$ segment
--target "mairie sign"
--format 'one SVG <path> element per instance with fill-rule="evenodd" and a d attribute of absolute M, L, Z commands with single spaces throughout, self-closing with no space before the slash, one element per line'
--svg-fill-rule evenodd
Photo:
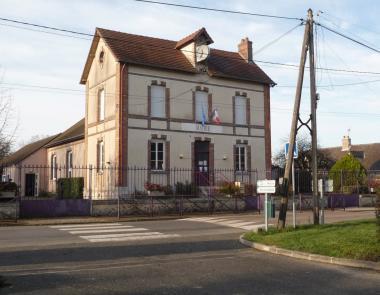
<path fill-rule="evenodd" d="M 257 193 L 275 193 L 276 189 L 275 184 L 276 186 L 276 181 L 274 180 L 258 180 L 257 183 Z"/>

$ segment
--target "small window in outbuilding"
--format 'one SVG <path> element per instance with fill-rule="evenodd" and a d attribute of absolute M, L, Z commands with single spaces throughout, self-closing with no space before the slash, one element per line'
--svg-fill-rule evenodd
<path fill-rule="evenodd" d="M 102 50 L 99 55 L 99 62 L 102 67 L 104 60 L 104 56 L 105 54 L 103 50 Z"/>

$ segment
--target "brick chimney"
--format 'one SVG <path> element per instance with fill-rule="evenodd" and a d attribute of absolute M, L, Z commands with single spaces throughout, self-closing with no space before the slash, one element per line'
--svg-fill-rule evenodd
<path fill-rule="evenodd" d="M 246 38 L 242 39 L 238 46 L 238 51 L 241 56 L 248 62 L 252 61 L 252 41 L 249 40 L 247 36 Z"/>
<path fill-rule="evenodd" d="M 343 136 L 342 143 L 342 151 L 350 152 L 351 148 L 351 138 L 348 136 Z"/>

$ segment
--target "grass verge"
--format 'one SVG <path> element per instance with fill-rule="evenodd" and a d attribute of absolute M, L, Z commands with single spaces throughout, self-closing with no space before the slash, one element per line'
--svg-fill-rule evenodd
<path fill-rule="evenodd" d="M 286 249 L 299 251 L 335 257 L 375 261 L 380 261 L 380 238 L 377 230 L 376 219 L 366 220 L 344 222 L 317 226 L 309 225 L 300 226 L 295 229 L 291 228 L 286 228 L 283 232 L 271 227 L 268 232 L 250 233 L 245 234 L 244 238 L 250 241 L 268 245 L 271 245 Z"/>

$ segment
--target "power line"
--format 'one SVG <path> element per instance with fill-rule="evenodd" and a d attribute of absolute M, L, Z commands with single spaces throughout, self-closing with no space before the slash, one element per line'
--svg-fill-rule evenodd
<path fill-rule="evenodd" d="M 140 0 L 135 0 L 133 1 L 140 2 L 154 4 L 161 5 L 177 7 L 201 10 L 211 11 L 225 13 L 236 14 L 252 16 L 281 19 L 294 20 L 298 20 L 302 21 L 305 19 L 301 18 L 275 15 L 263 14 L 248 12 L 232 10 L 221 9 L 205 7 L 195 6 L 182 4 L 165 2 L 156 1 Z"/>
<path fill-rule="evenodd" d="M 47 29 L 51 30 L 64 32 L 72 34 L 78 34 L 84 36 L 88 36 L 95 37 L 93 34 L 78 32 L 72 30 L 64 29 L 48 26 L 27 22 L 10 19 L 0 17 L 0 20 L 19 24 Z M 331 68 L 316 67 L 316 69 L 319 69 L 334 72 L 341 72 L 361 74 L 380 75 L 380 72 L 365 71 L 351 70 Z M 255 62 L 263 64 L 276 65 L 284 66 L 294 68 L 298 68 L 300 65 L 277 62 L 260 60 L 254 60 Z M 133 45 L 140 48 L 145 47 L 150 47 L 157 48 L 163 50 L 171 50 L 172 52 L 173 48 L 166 47 L 149 44 L 141 45 L 141 43 L 131 41 L 128 43 L 135 44 Z M 105 39 L 113 40 L 123 42 L 123 40 L 117 38 L 103 37 Z M 230 59 L 242 60 L 242 57 L 224 57 Z M 194 51 L 190 50 L 182 50 L 185 52 L 194 53 Z M 67 37 L 72 37 L 71 35 Z"/>
<path fill-rule="evenodd" d="M 253 56 L 256 55 L 264 50 L 277 42 L 287 35 L 289 34 L 302 25 L 304 24 L 302 22 L 298 24 L 297 25 L 281 35 L 263 46 L 256 51 L 252 54 Z"/>
<path fill-rule="evenodd" d="M 318 22 L 315 22 L 315 24 L 325 29 L 342 37 L 360 45 L 378 53 L 380 53 L 380 50 L 377 49 L 364 43 L 346 35 L 331 28 L 327 27 L 327 26 L 322 24 Z"/>

